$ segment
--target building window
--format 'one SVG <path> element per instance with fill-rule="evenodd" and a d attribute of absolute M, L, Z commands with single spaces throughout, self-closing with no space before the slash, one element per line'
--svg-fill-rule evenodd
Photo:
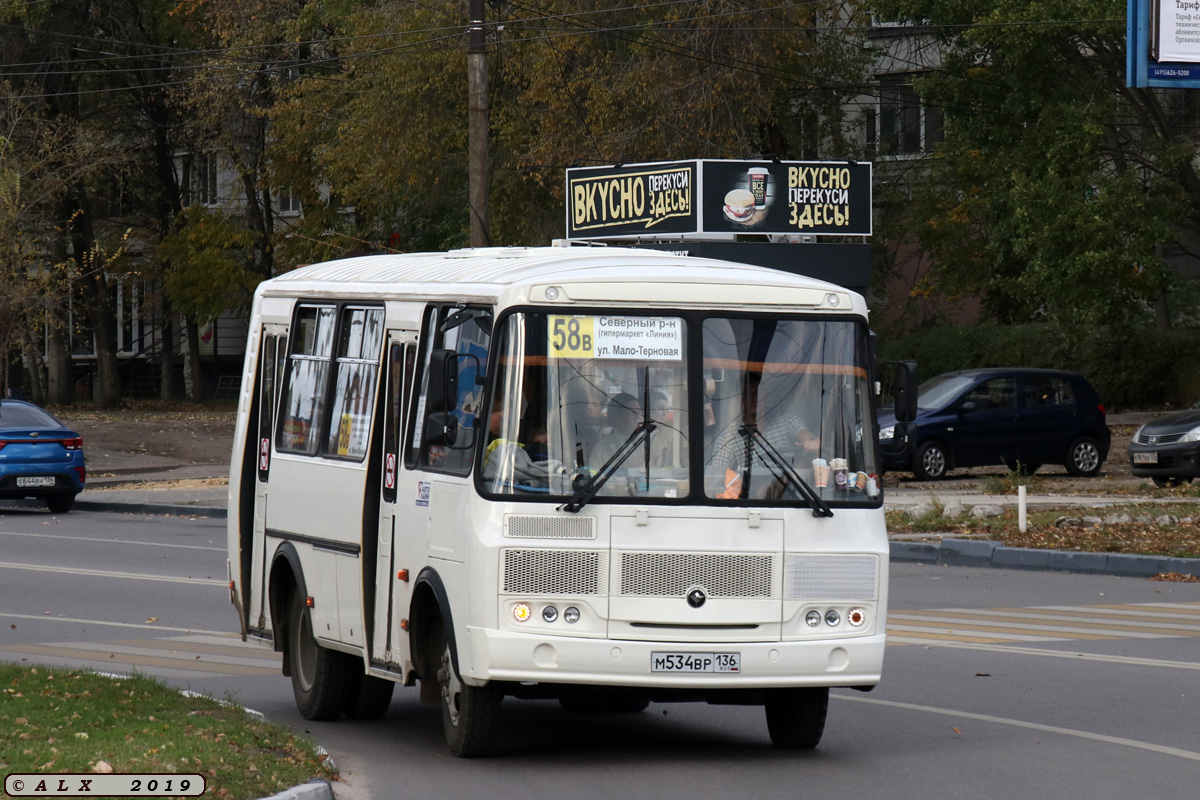
<path fill-rule="evenodd" d="M 213 205 L 217 203 L 217 160 L 215 155 L 207 154 L 193 154 L 191 158 L 191 165 L 189 187 L 187 194 L 187 199 L 189 204 Z"/>
<path fill-rule="evenodd" d="M 882 157 L 906 157 L 917 156 L 931 151 L 943 138 L 943 110 L 933 106 L 923 106 L 910 82 L 887 81 L 880 84 L 876 109 L 869 110 L 866 119 L 867 148 Z"/>
<path fill-rule="evenodd" d="M 282 215 L 290 215 L 299 214 L 301 210 L 301 203 L 299 197 L 293 193 L 291 187 L 278 189 L 276 194 L 277 200 L 278 213 Z"/>

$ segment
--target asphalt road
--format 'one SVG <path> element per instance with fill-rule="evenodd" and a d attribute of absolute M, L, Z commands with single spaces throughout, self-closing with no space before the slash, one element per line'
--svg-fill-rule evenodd
<path fill-rule="evenodd" d="M 311 723 L 299 717 L 275 655 L 231 636 L 237 618 L 227 600 L 223 521 L 84 512 L 55 518 L 43 511 L 0 511 L 0 659 L 85 666 L 118 673 L 136 668 L 176 685 L 233 699 L 314 737 L 332 753 L 351 782 L 338 790 L 344 798 L 632 798 L 837 797 L 927 800 L 975 798 L 1194 799 L 1200 771 L 1200 584 L 1164 584 L 1141 579 L 894 564 L 885 683 L 869 694 L 835 690 L 823 743 L 814 753 L 783 753 L 770 749 L 761 708 L 655 704 L 640 714 L 569 715 L 550 702 L 505 701 L 498 756 L 476 762 L 453 759 L 444 748 L 437 708 L 418 705 L 415 689 L 399 689 L 387 717 L 372 723 Z"/>

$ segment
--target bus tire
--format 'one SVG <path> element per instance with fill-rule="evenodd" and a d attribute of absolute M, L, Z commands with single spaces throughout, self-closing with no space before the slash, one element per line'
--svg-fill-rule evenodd
<path fill-rule="evenodd" d="M 472 758 L 486 756 L 490 750 L 501 698 L 494 686 L 474 687 L 463 683 L 455 668 L 451 645 L 446 643 L 437 676 L 441 691 L 441 704 L 444 735 L 451 752 L 457 757 Z"/>
<path fill-rule="evenodd" d="M 353 660 L 346 655 L 320 646 L 313 636 L 310 611 L 300 594 L 295 593 L 289 611 L 289 640 L 292 686 L 297 707 L 303 717 L 310 720 L 336 720 L 347 710 L 348 700 L 347 688 L 354 685 Z"/>
<path fill-rule="evenodd" d="M 369 675 L 361 674 L 356 693 L 351 696 L 347 714 L 350 719 L 361 720 L 379 719 L 387 712 L 392 699 L 395 682 Z"/>
<path fill-rule="evenodd" d="M 825 687 L 770 689 L 767 694 L 765 709 L 769 735 L 774 746 L 783 749 L 814 749 L 819 743 L 823 733 L 828 709 L 829 689 Z"/>

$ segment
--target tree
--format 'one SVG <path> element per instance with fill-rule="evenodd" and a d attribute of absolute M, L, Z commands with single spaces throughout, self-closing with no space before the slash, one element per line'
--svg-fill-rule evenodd
<path fill-rule="evenodd" d="M 941 53 L 942 65 L 915 83 L 924 100 L 945 109 L 945 142 L 927 163 L 928 175 L 914 190 L 911 223 L 923 248 L 937 260 L 932 279 L 943 294 L 979 294 L 989 317 L 1005 323 L 1048 318 L 1069 329 L 1098 322 L 1119 327 L 1144 322 L 1181 282 L 1164 259 L 1163 246 L 1194 254 L 1192 243 L 1200 218 L 1200 185 L 1194 161 L 1195 143 L 1182 123 L 1184 98 L 1179 92 L 1125 88 L 1125 5 L 1117 0 L 1056 0 L 1033 4 L 1012 0 L 878 0 L 875 8 L 882 17 L 905 19 Z"/>

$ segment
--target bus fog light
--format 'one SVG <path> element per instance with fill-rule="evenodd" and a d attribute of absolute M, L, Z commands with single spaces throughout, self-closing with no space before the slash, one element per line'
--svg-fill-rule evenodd
<path fill-rule="evenodd" d="M 512 611 L 514 619 L 518 622 L 525 622 L 531 617 L 531 607 L 526 603 L 523 602 L 515 604 Z"/>
<path fill-rule="evenodd" d="M 547 606 L 543 608 L 542 617 L 546 622 L 551 623 L 555 621 L 558 617 L 558 611 L 556 607 L 552 606 Z"/>
<path fill-rule="evenodd" d="M 818 627 L 822 619 L 821 613 L 815 610 L 810 610 L 805 617 L 805 622 L 810 627 Z"/>
<path fill-rule="evenodd" d="M 576 622 L 580 619 L 580 611 L 575 607 L 569 607 L 564 610 L 563 615 L 565 622 L 572 624 Z"/>
<path fill-rule="evenodd" d="M 840 623 L 841 619 L 839 612 L 833 609 L 829 609 L 825 615 L 825 621 L 830 626 L 836 626 Z"/>
<path fill-rule="evenodd" d="M 847 620 L 851 626 L 858 627 L 862 626 L 865 623 L 866 617 L 864 610 L 860 608 L 852 608 L 848 613 Z"/>

